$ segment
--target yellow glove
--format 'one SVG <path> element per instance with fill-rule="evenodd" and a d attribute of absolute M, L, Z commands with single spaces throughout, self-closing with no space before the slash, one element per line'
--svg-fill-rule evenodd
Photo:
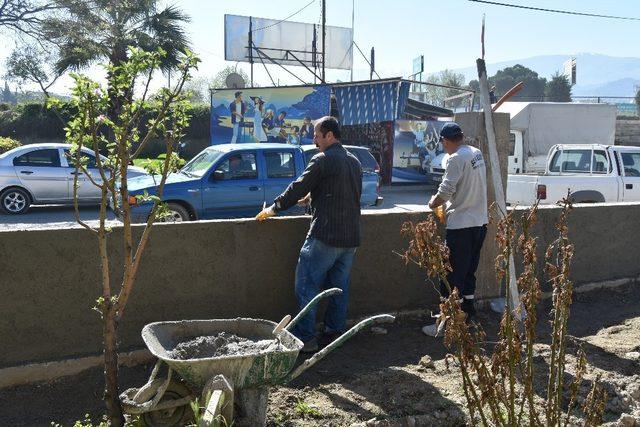
<path fill-rule="evenodd" d="M 274 216 L 275 216 L 276 213 L 274 208 L 272 204 L 271 206 L 262 209 L 262 211 L 257 214 L 255 218 L 255 219 L 259 221 L 263 221 L 268 218 Z"/>
<path fill-rule="evenodd" d="M 444 224 L 446 220 L 446 216 L 444 208 L 444 205 L 440 205 L 434 209 L 434 213 L 435 215 L 438 219 L 440 223 Z"/>

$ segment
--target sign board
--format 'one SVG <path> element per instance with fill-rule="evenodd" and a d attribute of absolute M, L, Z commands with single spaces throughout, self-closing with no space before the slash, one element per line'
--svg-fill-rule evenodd
<path fill-rule="evenodd" d="M 316 85 L 314 86 L 298 86 L 263 88 L 229 89 L 215 90 L 212 95 L 211 116 L 211 145 L 230 143 L 274 142 L 296 144 L 311 144 L 313 139 L 313 128 L 312 121 L 329 114 L 331 89 L 328 85 Z"/>
<path fill-rule="evenodd" d="M 568 60 L 563 64 L 563 73 L 568 79 L 571 86 L 575 85 L 576 83 L 576 58 L 572 58 Z"/>
<path fill-rule="evenodd" d="M 255 62 L 260 62 L 260 56 L 266 65 L 273 63 L 263 55 L 273 58 L 281 65 L 301 65 L 298 59 L 311 68 L 313 60 L 313 43 L 315 30 L 316 50 L 317 54 L 315 60 L 321 63 L 322 55 L 322 41 L 321 26 L 305 23 L 262 18 L 233 15 L 225 15 L 225 60 L 234 61 L 249 62 L 249 31 L 251 23 L 253 49 L 251 54 Z M 351 69 L 353 60 L 353 33 L 351 28 L 326 26 L 326 50 L 325 67 L 333 69 Z"/>
<path fill-rule="evenodd" d="M 424 55 L 421 55 L 413 60 L 413 74 L 416 75 L 416 74 L 424 72 Z"/>

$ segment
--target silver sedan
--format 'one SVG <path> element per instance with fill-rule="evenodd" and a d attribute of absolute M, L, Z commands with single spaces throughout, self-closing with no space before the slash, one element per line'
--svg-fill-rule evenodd
<path fill-rule="evenodd" d="M 32 144 L 19 147 L 0 155 L 0 209 L 9 214 L 20 214 L 26 212 L 31 205 L 54 204 L 73 204 L 73 187 L 76 170 L 67 160 L 67 155 L 71 148 L 71 144 L 48 143 L 46 144 Z M 100 189 L 91 183 L 87 176 L 81 174 L 78 178 L 79 182 L 78 193 L 78 202 L 84 204 L 96 204 L 100 202 L 101 196 Z M 82 152 L 87 159 L 87 165 L 89 173 L 95 182 L 101 182 L 100 174 L 96 166 L 96 160 L 93 151 L 87 149 Z M 147 173 L 142 167 L 128 166 L 128 178 L 143 175 Z"/>

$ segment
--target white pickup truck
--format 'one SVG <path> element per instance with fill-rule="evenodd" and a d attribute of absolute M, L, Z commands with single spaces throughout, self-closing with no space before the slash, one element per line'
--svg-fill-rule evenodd
<path fill-rule="evenodd" d="M 539 198 L 541 204 L 553 204 L 565 197 L 570 190 L 572 202 L 580 203 L 617 202 L 640 201 L 640 147 L 591 144 L 555 145 L 550 149 L 544 174 L 538 175 L 517 174 L 508 176 L 507 195 L 507 205 L 531 205 Z"/>

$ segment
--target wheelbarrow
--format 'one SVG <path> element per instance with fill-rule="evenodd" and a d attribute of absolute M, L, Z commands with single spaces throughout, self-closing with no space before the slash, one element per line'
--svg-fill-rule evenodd
<path fill-rule="evenodd" d="M 278 324 L 269 320 L 245 318 L 156 322 L 146 325 L 142 331 L 143 339 L 150 352 L 159 359 L 148 381 L 141 389 L 134 388 L 126 390 L 120 397 L 125 413 L 139 416 L 144 426 L 182 426 L 194 415 L 189 404 L 199 396 L 206 406 L 205 413 L 200 421 L 200 425 L 245 425 L 256 426 L 265 425 L 269 387 L 289 382 L 297 377 L 362 329 L 374 323 L 393 322 L 395 318 L 389 315 L 377 315 L 361 321 L 320 351 L 294 369 L 295 363 L 304 344 L 289 331 L 323 297 L 341 293 L 341 289 L 333 288 L 320 293 L 292 320 L 287 316 Z M 187 359 L 176 359 L 171 353 L 179 343 L 201 336 L 211 336 L 222 332 L 230 333 L 256 341 L 272 339 L 276 343 L 262 350 L 236 355 Z M 168 366 L 166 379 L 156 378 L 163 363 Z M 184 381 L 172 380 L 172 371 L 176 372 Z"/>

